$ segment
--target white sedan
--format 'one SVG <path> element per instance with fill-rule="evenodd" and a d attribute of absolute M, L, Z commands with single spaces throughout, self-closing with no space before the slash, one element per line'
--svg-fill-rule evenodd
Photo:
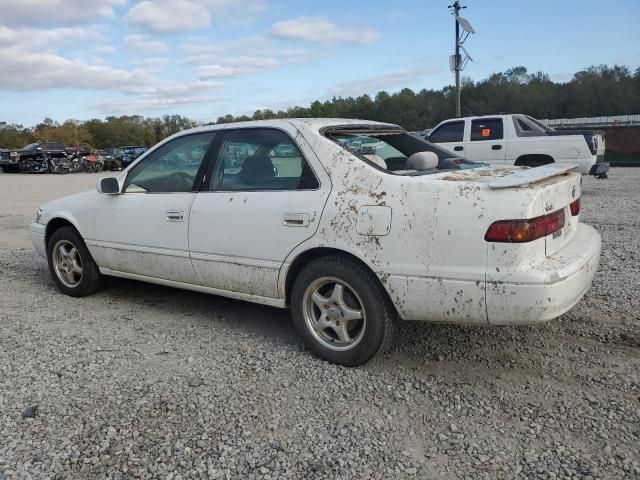
<path fill-rule="evenodd" d="M 587 292 L 598 266 L 601 239 L 594 229 L 579 222 L 581 177 L 567 166 L 494 168 L 468 162 L 393 125 L 359 120 L 302 119 L 252 122 L 201 127 L 176 134 L 150 149 L 116 178 L 102 178 L 96 190 L 63 198 L 41 206 L 30 230 L 35 249 L 47 258 L 54 282 L 63 293 L 81 297 L 97 291 L 105 275 L 145 281 L 291 309 L 296 328 L 312 352 L 327 360 L 348 366 L 361 365 L 389 345 L 397 319 L 484 325 L 527 324 L 554 319 L 570 309 Z M 349 146 L 356 139 L 376 147 L 363 153 Z"/>

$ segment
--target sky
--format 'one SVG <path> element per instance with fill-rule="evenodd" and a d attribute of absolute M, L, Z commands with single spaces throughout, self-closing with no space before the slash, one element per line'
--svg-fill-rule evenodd
<path fill-rule="evenodd" d="M 414 89 L 439 89 L 454 82 L 447 62 L 454 49 L 454 21 L 447 8 L 451 0 L 325 0 L 321 1 L 281 0 L 0 0 L 0 122 L 34 125 L 47 116 L 56 120 L 102 118 L 109 115 L 138 114 L 145 116 L 180 114 L 206 123 L 226 114 L 251 114 L 259 108 L 276 110 L 339 96 L 375 95 L 380 90 L 394 92 L 406 87 Z M 635 70 L 640 64 L 640 0 L 619 0 L 615 3 L 596 0 L 466 0 L 461 15 L 469 20 L 476 31 L 464 44 L 473 58 L 462 74 L 478 81 L 495 72 L 522 65 L 530 71 L 546 71 L 554 81 L 568 81 L 576 71 L 596 64 L 625 65 Z"/>

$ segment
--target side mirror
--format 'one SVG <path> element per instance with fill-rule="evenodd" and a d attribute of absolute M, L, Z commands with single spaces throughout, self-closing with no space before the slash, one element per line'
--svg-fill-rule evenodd
<path fill-rule="evenodd" d="M 116 178 L 114 177 L 105 177 L 107 178 L 102 178 L 98 180 L 96 187 L 98 192 L 102 194 L 115 195 L 120 193 L 120 187 Z"/>

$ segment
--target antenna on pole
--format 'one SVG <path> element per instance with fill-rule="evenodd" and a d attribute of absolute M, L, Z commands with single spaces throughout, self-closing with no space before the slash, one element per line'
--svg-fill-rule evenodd
<path fill-rule="evenodd" d="M 461 117 L 461 103 L 460 99 L 461 95 L 460 72 L 464 69 L 468 62 L 473 60 L 467 51 L 463 46 L 469 35 L 476 32 L 468 21 L 459 15 L 459 10 L 468 8 L 465 6 L 461 6 L 459 0 L 456 0 L 453 4 L 448 6 L 452 14 L 455 18 L 455 54 L 449 57 L 450 69 L 455 72 L 456 90 L 456 117 Z M 463 59 L 460 53 L 461 48 L 465 56 Z"/>

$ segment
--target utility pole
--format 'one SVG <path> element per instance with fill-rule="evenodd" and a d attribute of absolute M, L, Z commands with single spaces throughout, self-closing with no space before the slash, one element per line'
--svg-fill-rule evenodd
<path fill-rule="evenodd" d="M 468 8 L 465 6 L 461 6 L 459 0 L 456 0 L 453 4 L 448 6 L 454 18 L 455 28 L 455 51 L 454 55 L 450 57 L 450 68 L 455 72 L 456 94 L 456 117 L 461 117 L 461 92 L 460 73 L 464 68 L 468 62 L 472 60 L 465 48 L 461 45 L 466 41 L 470 33 L 475 33 L 475 31 L 467 20 L 459 16 L 459 10 Z M 464 60 L 460 54 L 461 48 L 465 54 Z M 463 33 L 459 32 L 462 26 Z"/>
<path fill-rule="evenodd" d="M 461 117 L 461 96 L 460 73 L 461 70 L 460 47 L 459 41 L 460 37 L 460 28 L 459 23 L 457 20 L 459 16 L 459 12 L 461 8 L 467 8 L 465 7 L 461 7 L 458 0 L 456 0 L 453 5 L 455 20 L 455 73 L 456 95 L 456 117 Z"/>

